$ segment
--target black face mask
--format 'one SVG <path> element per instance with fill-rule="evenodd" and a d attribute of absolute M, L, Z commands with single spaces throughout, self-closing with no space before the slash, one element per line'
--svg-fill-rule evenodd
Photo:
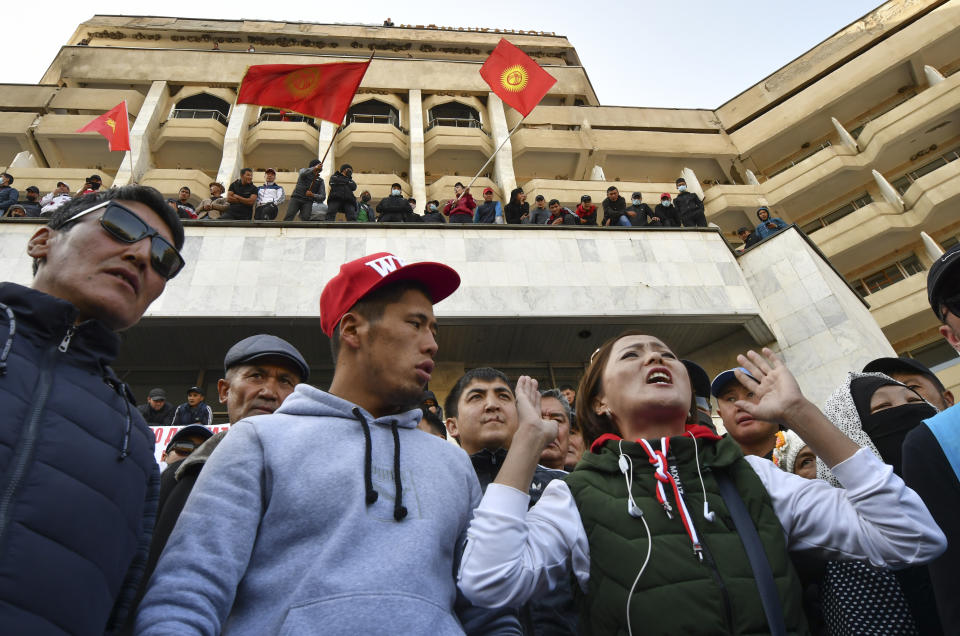
<path fill-rule="evenodd" d="M 897 475 L 901 475 L 902 457 L 902 444 L 907 434 L 924 420 L 937 414 L 937 410 L 929 404 L 922 402 L 917 402 L 887 409 L 862 417 L 862 427 L 877 448 L 884 462 L 891 465 Z"/>
<path fill-rule="evenodd" d="M 367 195 L 363 195 L 362 197 L 361 195 L 361 201 L 365 203 L 370 201 L 371 200 L 371 196 Z"/>

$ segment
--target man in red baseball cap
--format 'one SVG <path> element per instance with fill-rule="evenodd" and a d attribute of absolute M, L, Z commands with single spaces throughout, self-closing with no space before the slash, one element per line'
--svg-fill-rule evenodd
<path fill-rule="evenodd" d="M 320 299 L 321 328 L 330 338 L 336 371 L 328 392 L 301 382 L 276 411 L 236 422 L 207 462 L 163 552 L 136 620 L 137 634 L 220 633 L 226 624 L 239 633 L 313 633 L 321 624 L 327 632 L 359 634 L 388 632 L 402 634 L 520 633 L 514 610 L 485 610 L 471 606 L 458 596 L 454 572 L 469 521 L 481 495 L 478 480 L 467 455 L 450 443 L 417 429 L 422 414 L 418 406 L 435 365 L 437 324 L 432 306 L 455 291 L 461 279 L 453 269 L 438 263 L 408 263 L 385 251 L 346 263 L 324 289 Z"/>

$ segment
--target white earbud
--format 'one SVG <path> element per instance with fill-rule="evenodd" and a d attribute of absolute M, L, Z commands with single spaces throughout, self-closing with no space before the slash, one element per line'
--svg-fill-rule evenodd
<path fill-rule="evenodd" d="M 631 517 L 636 518 L 642 518 L 643 514 L 642 510 L 637 506 L 631 495 L 631 497 L 628 500 L 628 513 Z"/>
<path fill-rule="evenodd" d="M 709 504 L 705 499 L 704 504 L 703 515 L 705 520 L 709 522 L 715 521 L 716 516 L 714 512 L 709 509 Z"/>
<path fill-rule="evenodd" d="M 625 475 L 627 475 L 629 471 L 629 467 L 627 459 L 625 455 L 621 454 L 618 460 L 618 465 L 621 472 Z"/>

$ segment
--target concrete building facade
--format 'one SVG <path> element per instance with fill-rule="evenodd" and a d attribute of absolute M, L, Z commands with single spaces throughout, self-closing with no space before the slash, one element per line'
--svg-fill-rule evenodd
<path fill-rule="evenodd" d="M 960 366 L 940 338 L 925 298 L 925 271 L 931 261 L 920 232 L 947 248 L 960 236 L 960 0 L 891 0 L 715 110 L 600 106 L 574 48 L 564 36 L 530 31 L 501 32 L 420 25 L 372 26 L 97 15 L 77 28 L 37 85 L 4 85 L 0 91 L 0 167 L 47 192 L 61 179 L 76 187 L 93 171 L 109 185 L 137 181 L 172 196 L 185 184 L 199 201 L 211 180 L 228 184 L 247 166 L 261 184 L 265 168 L 277 169 L 277 182 L 291 191 L 298 169 L 327 150 L 336 125 L 235 102 L 241 78 L 249 64 L 353 61 L 377 53 L 330 152 L 322 175 L 350 162 L 359 188 L 380 199 L 395 181 L 420 203 L 451 198 L 454 182 L 470 179 L 518 122 L 520 127 L 473 188 L 491 187 L 502 202 L 515 186 L 571 207 L 586 193 L 599 202 L 610 184 L 627 196 L 637 190 L 653 206 L 681 175 L 703 199 L 712 230 L 506 227 L 402 227 L 214 221 L 187 223 L 188 266 L 131 332 L 119 366 L 140 394 L 155 384 L 175 393 L 197 382 L 213 388 L 226 346 L 260 329 L 288 336 L 309 354 L 321 387 L 332 369 L 316 316 L 320 289 L 343 261 L 386 248 L 412 260 L 440 259 L 458 268 L 466 284 L 436 309 L 444 324 L 435 389 L 442 393 L 464 368 L 490 363 L 557 383 L 576 379 L 590 353 L 603 339 L 629 326 L 646 326 L 712 372 L 729 367 L 742 349 L 767 345 L 783 351 L 807 391 L 819 401 L 851 370 L 878 355 L 911 355 L 936 368 L 945 385 L 960 389 Z M 525 121 L 490 92 L 477 70 L 502 36 L 526 51 L 559 81 Z M 72 132 L 125 98 L 131 117 L 131 152 L 111 153 L 100 136 Z M 0 224 L 0 260 L 8 279 L 29 283 L 29 262 L 22 250 L 31 221 Z M 756 224 L 755 211 L 762 204 L 795 227 L 740 255 L 734 253 L 736 227 Z"/>

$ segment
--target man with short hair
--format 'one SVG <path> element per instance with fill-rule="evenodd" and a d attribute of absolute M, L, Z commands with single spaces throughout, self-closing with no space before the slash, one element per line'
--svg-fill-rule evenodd
<path fill-rule="evenodd" d="M 416 209 L 417 201 L 415 198 L 411 197 L 407 199 L 409 210 L 406 214 L 404 218 L 404 222 L 421 223 L 425 221 L 422 216 L 416 213 Z"/>
<path fill-rule="evenodd" d="M 523 223 L 527 224 L 542 225 L 547 224 L 550 218 L 550 211 L 547 207 L 545 198 L 542 194 L 538 194 L 535 198 L 534 206 L 530 211 L 528 216 L 523 219 Z"/>
<path fill-rule="evenodd" d="M 0 216 L 3 216 L 7 211 L 9 207 L 17 202 L 19 197 L 19 191 L 12 187 L 15 178 L 10 174 L 5 172 L 0 174 Z"/>
<path fill-rule="evenodd" d="M 432 223 L 443 224 L 447 222 L 439 208 L 439 200 L 433 200 L 427 203 L 427 207 L 422 219 L 426 223 Z"/>
<path fill-rule="evenodd" d="M 492 188 L 486 187 L 483 191 L 483 202 L 475 209 L 474 223 L 483 224 L 496 224 L 498 216 L 502 220 L 503 211 L 499 201 L 494 201 L 494 192 Z"/>
<path fill-rule="evenodd" d="M 376 209 L 377 213 L 377 221 L 384 223 L 398 223 L 403 221 L 409 210 L 409 204 L 403 196 L 400 183 L 392 183 L 390 194 L 379 202 Z"/>
<path fill-rule="evenodd" d="M 948 391 L 937 376 L 927 367 L 918 361 L 910 358 L 891 358 L 887 357 L 873 360 L 864 367 L 863 372 L 876 372 L 883 373 L 906 386 L 916 392 L 940 412 L 954 405 L 955 401 L 952 392 Z"/>
<path fill-rule="evenodd" d="M 297 182 L 289 202 L 283 221 L 294 221 L 299 213 L 300 221 L 310 221 L 313 217 L 313 203 L 322 204 L 326 197 L 324 180 L 319 175 L 323 165 L 319 159 L 312 159 L 308 167 L 300 170 Z"/>
<path fill-rule="evenodd" d="M 474 211 L 477 205 L 468 188 L 465 188 L 462 183 L 458 181 L 454 187 L 456 198 L 448 200 L 447 204 L 443 207 L 443 214 L 448 217 L 451 223 L 472 223 L 474 218 Z"/>
<path fill-rule="evenodd" d="M 217 219 L 229 208 L 230 204 L 223 195 L 225 191 L 223 184 L 216 182 L 211 182 L 208 187 L 210 196 L 202 201 L 197 209 L 199 219 L 207 218 Z"/>
<path fill-rule="evenodd" d="M 50 215 L 58 208 L 72 199 L 70 192 L 69 185 L 62 181 L 57 181 L 56 189 L 43 197 L 40 202 L 41 208 L 41 215 L 46 216 Z"/>
<path fill-rule="evenodd" d="M 207 462 L 158 563 L 137 619 L 137 634 L 221 633 L 227 625 L 236 633 L 258 634 L 327 632 L 345 634 L 389 633 L 446 635 L 478 631 L 478 621 L 511 620 L 504 611 L 479 610 L 457 602 L 456 563 L 480 489 L 467 457 L 452 445 L 416 429 L 421 414 L 417 406 L 434 367 L 437 325 L 432 306 L 455 291 L 460 277 L 449 267 L 436 263 L 407 264 L 391 253 L 377 253 L 346 263 L 324 289 L 320 299 L 320 327 L 330 339 L 335 369 L 329 393 L 302 382 L 274 413 L 237 422 Z"/>
<path fill-rule="evenodd" d="M 678 190 L 678 194 L 673 204 L 680 222 L 683 227 L 708 227 L 703 204 L 699 197 L 694 193 L 689 191 L 684 178 L 679 178 L 675 182 Z"/>
<path fill-rule="evenodd" d="M 561 389 L 540 390 L 541 398 L 541 419 L 555 421 L 558 425 L 558 435 L 543 451 L 539 460 L 539 464 L 547 468 L 555 470 L 564 470 L 567 455 L 573 415 L 571 406 Z"/>
<path fill-rule="evenodd" d="M 285 199 L 285 193 L 283 187 L 276 183 L 276 170 L 272 168 L 265 169 L 265 183 L 257 189 L 257 202 L 254 214 L 255 220 L 272 220 L 276 219 L 279 211 L 279 207 Z"/>
<path fill-rule="evenodd" d="M 614 186 L 609 186 L 607 190 L 607 195 L 602 204 L 604 215 L 602 225 L 607 226 L 616 226 L 631 227 L 630 219 L 626 213 L 626 200 L 619 193 L 618 189 Z"/>
<path fill-rule="evenodd" d="M 253 208 L 257 200 L 258 190 L 253 183 L 253 173 L 251 168 L 241 168 L 240 177 L 229 186 L 227 194 L 228 208 L 220 217 L 221 220 L 251 220 L 253 216 Z"/>
<path fill-rule="evenodd" d="M 946 552 L 927 566 L 941 624 L 946 629 L 953 629 L 960 624 L 960 606 L 957 602 L 956 578 L 960 565 L 960 456 L 960 405 L 953 404 L 906 434 L 902 448 L 902 470 L 904 482 L 920 496 L 947 538 L 948 544 Z M 951 346 L 960 353 L 960 245 L 955 245 L 939 257 L 930 267 L 927 278 L 928 299 L 932 310 L 941 323 L 939 331 Z"/>
<path fill-rule="evenodd" d="M 330 177 L 330 190 L 327 200 L 327 220 L 336 221 L 337 214 L 342 211 L 345 216 L 345 220 L 349 222 L 355 222 L 357 218 L 356 200 L 353 193 L 356 189 L 357 185 L 352 178 L 353 170 L 350 164 L 344 163 L 338 172 L 333 173 Z"/>
<path fill-rule="evenodd" d="M 576 399 L 576 388 L 570 384 L 567 383 L 559 385 L 559 389 L 564 396 L 570 406 L 572 411 L 575 411 L 576 405 L 575 401 Z"/>
<path fill-rule="evenodd" d="M 137 407 L 147 424 L 151 426 L 170 426 L 172 422 L 175 409 L 167 401 L 166 394 L 164 390 L 158 387 L 153 389 L 149 392 L 146 404 L 140 405 Z"/>
<path fill-rule="evenodd" d="M 742 253 L 760 241 L 755 232 L 751 231 L 748 227 L 742 226 L 737 231 L 738 238 L 742 241 L 743 245 L 736 250 L 737 252 Z"/>
<path fill-rule="evenodd" d="M 109 367 L 121 347 L 117 332 L 133 326 L 184 265 L 178 250 L 183 244 L 183 230 L 179 220 L 156 189 L 132 184 L 68 202 L 54 212 L 48 223 L 35 230 L 26 247 L 35 264 L 32 287 L 0 283 L 0 320 L 8 349 L 0 353 L 5 372 L 0 375 L 0 450 L 0 470 L 4 483 L 4 500 L 0 507 L 0 531 L 5 549 L 0 564 L 0 623 L 9 634 L 101 634 L 114 631 L 124 620 L 146 558 L 150 532 L 154 523 L 159 476 L 154 455 L 155 439 L 134 405 L 132 393 Z"/>
<path fill-rule="evenodd" d="M 41 207 L 39 203 L 40 194 L 39 193 L 39 189 L 35 186 L 29 186 L 25 192 L 25 200 L 19 204 L 24 211 L 25 216 L 35 218 L 41 216 Z"/>
<path fill-rule="evenodd" d="M 571 225 L 575 226 L 580 224 L 580 218 L 566 207 L 562 207 L 557 199 L 552 199 L 549 203 L 550 216 L 547 221 L 547 225 Z"/>
<path fill-rule="evenodd" d="M 754 231 L 759 241 L 790 226 L 786 222 L 779 218 L 770 218 L 769 209 L 765 206 L 761 206 L 756 213 L 759 222 Z"/>
<path fill-rule="evenodd" d="M 711 392 L 718 401 L 718 411 L 728 435 L 740 446 L 744 455 L 753 455 L 772 460 L 772 455 L 776 442 L 776 433 L 780 430 L 777 424 L 757 419 L 736 405 L 737 401 L 757 403 L 758 399 L 753 390 L 742 385 L 735 375 L 735 369 L 729 369 L 717 375 L 711 383 Z M 753 377 L 744 367 L 737 368 L 749 377 Z"/>
<path fill-rule="evenodd" d="M 172 425 L 179 426 L 186 426 L 192 424 L 199 424 L 210 427 L 213 423 L 213 415 L 211 407 L 204 402 L 204 392 L 199 386 L 192 386 L 187 393 L 187 401 L 179 405 L 174 412 L 172 419 Z"/>
<path fill-rule="evenodd" d="M 369 190 L 365 190 L 361 193 L 357 213 L 358 213 L 358 222 L 375 222 L 376 218 L 375 212 L 373 207 L 370 203 L 372 197 Z"/>
<path fill-rule="evenodd" d="M 660 220 L 661 226 L 666 227 L 680 227 L 681 223 L 669 193 L 662 193 L 659 204 L 654 208 L 654 217 Z"/>
<path fill-rule="evenodd" d="M 178 214 L 181 219 L 197 219 L 197 214 L 193 205 L 188 202 L 191 196 L 191 191 L 189 187 L 184 186 L 179 190 L 177 199 L 168 199 L 168 202 L 171 206 Z"/>
<path fill-rule="evenodd" d="M 78 192 L 78 196 L 82 196 L 88 194 L 95 193 L 99 191 L 102 185 L 102 180 L 99 174 L 93 174 L 85 180 L 83 185 Z"/>
<path fill-rule="evenodd" d="M 632 192 L 631 205 L 626 207 L 625 213 L 631 225 L 635 227 L 651 226 L 658 227 L 662 225 L 661 219 L 655 215 L 649 206 L 642 201 L 642 192 Z"/>
<path fill-rule="evenodd" d="M 574 211 L 579 219 L 579 224 L 597 226 L 597 207 L 592 202 L 592 197 L 588 194 L 581 195 L 580 203 Z"/>

